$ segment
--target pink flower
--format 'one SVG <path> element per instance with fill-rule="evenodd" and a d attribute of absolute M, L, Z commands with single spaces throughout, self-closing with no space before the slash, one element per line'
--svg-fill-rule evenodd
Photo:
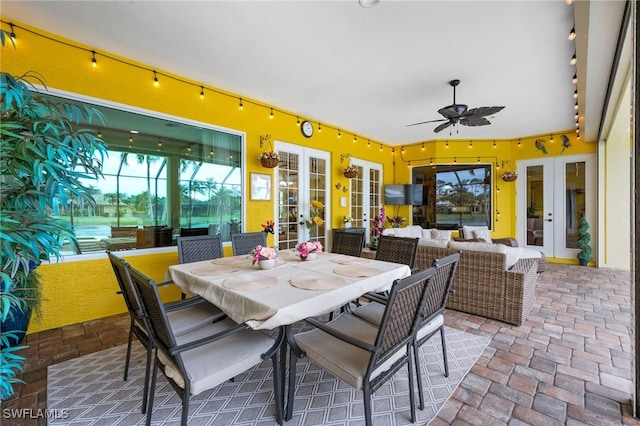
<path fill-rule="evenodd" d="M 384 207 L 380 207 L 380 212 L 378 216 L 374 217 L 372 226 L 371 231 L 371 236 L 381 236 L 385 228 L 384 224 L 386 219 L 386 212 Z"/>
<path fill-rule="evenodd" d="M 306 258 L 310 253 L 319 252 L 323 251 L 323 247 L 321 243 L 317 241 L 311 241 L 311 240 L 299 244 L 296 248 L 299 254 L 302 258 Z"/>
<path fill-rule="evenodd" d="M 252 258 L 252 265 L 262 260 L 266 260 L 275 259 L 277 263 L 280 260 L 277 249 L 274 247 L 264 247 L 258 244 L 253 251 Z"/>

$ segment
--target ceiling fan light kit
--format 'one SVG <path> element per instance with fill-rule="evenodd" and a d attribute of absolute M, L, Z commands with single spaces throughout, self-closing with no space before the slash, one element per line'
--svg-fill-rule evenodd
<path fill-rule="evenodd" d="M 429 123 L 438 122 L 445 122 L 435 127 L 434 132 L 437 133 L 450 126 L 457 127 L 458 124 L 468 126 L 482 126 L 491 124 L 486 116 L 494 114 L 505 108 L 504 106 L 499 106 L 481 107 L 469 109 L 466 104 L 456 104 L 456 88 L 460 83 L 460 79 L 454 79 L 448 83 L 453 89 L 453 103 L 438 110 L 438 113 L 445 117 L 444 119 L 431 120 L 407 125 L 407 127 Z"/>

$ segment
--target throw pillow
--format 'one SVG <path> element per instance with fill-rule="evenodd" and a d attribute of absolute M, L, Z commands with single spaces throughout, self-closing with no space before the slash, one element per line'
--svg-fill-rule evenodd
<path fill-rule="evenodd" d="M 421 232 L 421 238 L 424 239 L 432 239 L 432 229 L 422 229 Z"/>
<path fill-rule="evenodd" d="M 431 232 L 431 238 L 434 239 L 438 239 L 451 240 L 451 231 L 447 230 L 442 230 L 432 229 Z"/>
<path fill-rule="evenodd" d="M 473 233 L 476 231 L 487 230 L 488 232 L 488 227 L 486 226 L 472 226 L 466 225 L 462 227 L 463 238 L 466 239 L 471 239 L 476 238 Z"/>
<path fill-rule="evenodd" d="M 482 239 L 486 242 L 488 243 L 492 243 L 493 242 L 489 234 L 489 233 L 488 229 L 484 229 L 482 230 L 475 230 L 473 234 L 474 234 L 475 238 Z"/>

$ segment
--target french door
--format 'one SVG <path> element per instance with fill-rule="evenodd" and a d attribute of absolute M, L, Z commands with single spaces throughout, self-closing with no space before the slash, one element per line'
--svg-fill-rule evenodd
<path fill-rule="evenodd" d="M 369 241 L 371 221 L 373 217 L 377 216 L 379 212 L 379 208 L 383 205 L 382 198 L 382 167 L 380 164 L 352 158 L 351 165 L 358 168 L 358 177 L 350 179 L 350 214 L 353 219 L 352 227 L 362 227 L 366 229 L 365 233 L 367 242 Z"/>
<path fill-rule="evenodd" d="M 590 154 L 544 158 L 518 161 L 517 166 L 519 178 L 517 182 L 517 238 L 520 246 L 537 249 L 549 257 L 575 259 L 578 251 L 576 243 L 578 235 L 578 224 L 583 213 L 592 226 L 591 236 L 597 235 L 595 231 L 596 183 L 595 154 Z M 592 239 L 592 248 L 596 248 L 596 243 Z"/>
<path fill-rule="evenodd" d="M 326 221 L 330 216 L 330 184 L 329 180 L 330 164 L 330 156 L 328 152 L 276 141 L 276 149 L 280 156 L 276 184 L 278 197 L 276 207 L 279 227 L 276 239 L 279 249 L 293 249 L 299 243 L 312 239 L 321 242 L 326 248 L 328 229 Z M 323 208 L 317 209 L 312 205 L 312 201 L 316 201 L 322 204 Z M 318 225 L 313 222 L 315 216 L 325 223 Z"/>

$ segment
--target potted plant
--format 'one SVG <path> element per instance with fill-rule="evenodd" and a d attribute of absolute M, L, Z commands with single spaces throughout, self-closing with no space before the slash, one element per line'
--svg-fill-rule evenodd
<path fill-rule="evenodd" d="M 581 266 L 587 266 L 589 261 L 592 259 L 592 249 L 590 245 L 591 237 L 589 231 L 590 227 L 583 213 L 580 219 L 579 223 L 578 234 L 578 238 L 576 244 L 580 251 L 577 255 L 577 257 Z"/>
<path fill-rule="evenodd" d="M 344 228 L 351 228 L 353 220 L 353 218 L 349 215 L 345 215 L 343 219 Z"/>
<path fill-rule="evenodd" d="M 278 153 L 274 151 L 264 151 L 258 158 L 260 161 L 262 166 L 266 168 L 272 168 L 276 167 L 279 163 L 280 158 Z"/>
<path fill-rule="evenodd" d="M 384 224 L 386 219 L 386 212 L 384 208 L 380 206 L 379 215 L 375 216 L 373 220 L 372 226 L 370 232 L 371 239 L 369 248 L 372 250 L 377 250 L 379 239 L 383 232 L 385 228 Z"/>
<path fill-rule="evenodd" d="M 349 166 L 345 168 L 343 172 L 344 176 L 348 178 L 353 178 L 357 177 L 358 173 L 358 168 L 353 166 Z"/>
<path fill-rule="evenodd" d="M 105 143 L 90 130 L 78 128 L 80 119 L 90 122 L 96 118 L 102 118 L 97 111 L 70 104 L 56 104 L 38 95 L 37 90 L 28 80 L 34 80 L 44 86 L 43 80 L 37 74 L 29 73 L 17 78 L 7 73 L 0 73 L 0 129 L 2 154 L 0 161 L 0 276 L 0 322 L 3 322 L 0 355 L 0 365 L 11 367 L 0 370 L 0 400 L 8 399 L 13 393 L 13 383 L 20 382 L 16 375 L 25 359 L 15 353 L 23 347 L 14 345 L 25 330 L 13 330 L 16 319 L 23 314 L 29 315 L 34 308 L 37 312 L 41 298 L 39 278 L 35 271 L 42 261 L 52 257 L 59 260 L 64 240 L 77 244 L 73 228 L 69 222 L 53 216 L 53 202 L 65 208 L 69 199 L 84 199 L 88 204 L 93 202 L 90 190 L 83 185 L 80 179 L 98 178 L 101 174 L 103 157 L 107 154 Z M 9 34 L 1 30 L 0 39 L 3 46 Z M 4 326 L 7 319 L 12 329 Z M 7 335 L 13 335 L 16 339 L 8 339 Z"/>
<path fill-rule="evenodd" d="M 391 216 L 387 217 L 388 222 L 392 225 L 393 228 L 398 228 L 403 227 L 406 223 L 406 218 L 401 216 Z"/>

